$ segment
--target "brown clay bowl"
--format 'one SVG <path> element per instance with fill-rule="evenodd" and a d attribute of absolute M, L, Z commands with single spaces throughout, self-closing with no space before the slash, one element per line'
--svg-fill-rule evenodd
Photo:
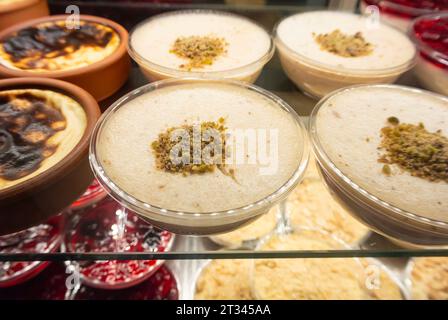
<path fill-rule="evenodd" d="M 59 80 L 43 78 L 15 78 L 17 79 L 0 80 L 0 91 L 14 89 L 46 89 L 62 93 L 72 98 L 82 106 L 87 116 L 87 125 L 84 133 L 77 145 L 71 150 L 69 154 L 60 161 L 40 174 L 13 186 L 0 190 L 0 235 L 12 233 L 41 223 L 50 217 L 59 213 L 79 197 L 93 180 L 93 175 L 90 169 L 88 158 L 88 152 L 90 136 L 100 115 L 100 109 L 94 98 L 86 91 L 72 84 Z"/>
<path fill-rule="evenodd" d="M 49 15 L 49 11 L 48 7 L 47 0 L 19 0 L 6 4 L 0 5 L 0 30 L 5 29 L 17 23 Z"/>
<path fill-rule="evenodd" d="M 80 15 L 80 20 L 94 22 L 108 26 L 117 32 L 120 38 L 120 43 L 117 49 L 113 53 L 102 60 L 89 65 L 69 70 L 38 72 L 33 72 L 25 70 L 12 69 L 0 64 L 0 78 L 27 77 L 39 77 L 59 79 L 72 83 L 88 91 L 97 101 L 101 101 L 115 93 L 125 82 L 128 78 L 130 66 L 130 59 L 127 53 L 128 32 L 120 25 L 110 20 L 96 16 Z M 0 32 L 0 44 L 8 36 L 24 28 L 30 27 L 45 22 L 58 21 L 67 19 L 67 15 L 56 15 L 35 19 L 15 25 Z"/>

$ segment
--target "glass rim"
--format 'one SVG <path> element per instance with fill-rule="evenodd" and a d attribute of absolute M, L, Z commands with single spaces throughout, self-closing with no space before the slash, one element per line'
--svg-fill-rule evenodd
<path fill-rule="evenodd" d="M 417 52 L 414 45 L 414 53 L 411 59 L 399 65 L 391 67 L 376 69 L 367 69 L 353 68 L 339 67 L 315 60 L 301 54 L 294 50 L 284 42 L 278 34 L 278 29 L 281 23 L 294 16 L 309 13 L 310 11 L 306 12 L 300 12 L 284 17 L 275 24 L 272 34 L 277 48 L 280 46 L 284 48 L 290 55 L 294 56 L 295 60 L 299 60 L 303 63 L 308 64 L 311 68 L 319 69 L 325 72 L 331 72 L 337 74 L 356 76 L 370 76 L 374 75 L 383 76 L 387 76 L 392 74 L 403 73 L 413 68 L 416 64 Z M 327 11 L 320 10 L 312 12 L 335 12 L 339 14 L 343 14 L 363 17 L 363 15 L 350 12 L 336 11 Z M 384 26 L 402 34 L 402 32 L 396 28 L 387 24 L 381 23 Z"/>
<path fill-rule="evenodd" d="M 232 217 L 246 214 L 264 207 L 268 204 L 273 202 L 280 201 L 285 193 L 293 189 L 303 177 L 309 161 L 309 141 L 306 126 L 303 121 L 291 106 L 274 94 L 260 87 L 239 81 L 232 80 L 228 80 L 188 78 L 180 79 L 167 79 L 154 82 L 140 87 L 126 94 L 111 105 L 102 115 L 98 121 L 92 134 L 89 153 L 89 161 L 93 172 L 98 181 L 112 197 L 132 210 L 136 208 L 142 212 L 149 212 L 158 214 L 167 217 L 173 217 L 187 219 L 218 219 L 224 217 Z M 100 162 L 97 152 L 97 143 L 101 132 L 104 125 L 113 114 L 129 101 L 144 94 L 161 88 L 190 83 L 203 83 L 208 84 L 213 83 L 230 85 L 253 91 L 272 101 L 292 116 L 302 139 L 302 150 L 301 157 L 297 166 L 291 176 L 278 188 L 263 198 L 243 206 L 226 210 L 203 212 L 202 213 L 167 209 L 147 203 L 136 198 L 122 189 L 109 178 Z"/>
<path fill-rule="evenodd" d="M 441 18 L 446 18 L 448 21 L 448 10 L 443 12 L 438 12 L 430 14 L 420 16 L 412 21 L 408 29 L 407 33 L 412 42 L 415 44 L 417 49 L 426 55 L 431 59 L 448 67 L 448 55 L 445 54 L 430 46 L 417 37 L 416 38 L 414 27 L 419 23 L 424 20 L 435 20 Z"/>
<path fill-rule="evenodd" d="M 390 14 L 407 14 L 414 18 L 424 14 L 432 13 L 436 11 L 442 12 L 447 10 L 436 10 L 424 8 L 419 8 L 408 6 L 401 4 L 388 0 L 363 0 L 363 2 L 369 5 L 375 5 L 382 9 L 391 9 L 397 11 Z"/>
<path fill-rule="evenodd" d="M 273 39 L 267 29 L 257 22 L 243 16 L 229 12 L 210 9 L 187 9 L 183 10 L 179 10 L 162 13 L 146 19 L 137 24 L 129 33 L 127 45 L 127 50 L 132 59 L 136 61 L 141 66 L 172 77 L 181 78 L 189 78 L 189 77 L 218 79 L 226 77 L 236 76 L 252 69 L 258 65 L 264 66 L 273 56 L 275 51 L 275 47 Z M 260 57 L 256 60 L 242 66 L 223 70 L 211 71 L 186 71 L 164 66 L 153 62 L 145 58 L 135 50 L 132 44 L 133 33 L 143 25 L 149 22 L 157 19 L 180 14 L 194 14 L 196 13 L 206 13 L 234 17 L 246 21 L 259 27 L 268 36 L 270 44 L 268 50 Z"/>
<path fill-rule="evenodd" d="M 412 212 L 402 209 L 383 200 L 369 191 L 362 187 L 337 167 L 324 150 L 317 132 L 317 115 L 322 106 L 331 98 L 344 92 L 364 87 L 389 88 L 393 88 L 410 92 L 428 94 L 448 102 L 448 97 L 425 90 L 401 85 L 381 84 L 362 84 L 342 88 L 332 92 L 323 97 L 316 105 L 313 109 L 309 121 L 309 134 L 313 150 L 317 158 L 321 159 L 330 169 L 330 174 L 335 176 L 342 181 L 344 190 L 349 189 L 357 198 L 353 201 L 360 201 L 367 205 L 366 200 L 394 214 L 390 219 L 403 218 L 422 225 L 448 230 L 448 222 L 440 221 L 432 218 L 428 218 Z M 339 181 L 336 184 L 341 185 Z"/>

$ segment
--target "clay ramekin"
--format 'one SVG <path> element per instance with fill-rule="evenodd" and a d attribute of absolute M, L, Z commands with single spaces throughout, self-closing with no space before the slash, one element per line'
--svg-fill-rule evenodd
<path fill-rule="evenodd" d="M 94 98 L 86 91 L 72 84 L 59 80 L 33 77 L 35 78 L 23 78 L 0 80 L 0 90 L 21 89 L 46 89 L 62 93 L 74 99 L 83 107 L 87 117 L 87 126 L 81 139 L 71 152 L 59 162 L 42 173 L 19 184 L 0 190 L 0 235 L 16 232 L 32 226 L 41 223 L 51 216 L 59 213 L 79 197 L 93 180 L 93 176 L 89 166 L 88 155 L 88 150 L 91 134 L 100 115 L 100 109 Z"/>
<path fill-rule="evenodd" d="M 49 11 L 48 7 L 47 0 L 22 0 L 20 1 L 15 1 L 9 4 L 0 5 L 0 30 L 5 29 L 17 23 L 49 15 Z"/>
<path fill-rule="evenodd" d="M 85 15 L 80 15 L 80 20 L 94 22 L 108 26 L 117 32 L 120 38 L 120 43 L 117 49 L 113 53 L 102 60 L 87 66 L 76 68 L 71 70 L 40 72 L 36 72 L 24 70 L 12 69 L 0 64 L 0 78 L 25 77 L 41 77 L 58 79 L 73 83 L 89 92 L 97 101 L 101 101 L 115 93 L 126 81 L 128 77 L 130 68 L 130 59 L 127 53 L 128 32 L 120 25 L 110 20 L 100 17 Z M 56 15 L 36 19 L 15 25 L 0 32 L 0 43 L 8 36 L 21 29 L 29 27 L 45 22 L 58 21 L 67 19 L 67 15 Z"/>

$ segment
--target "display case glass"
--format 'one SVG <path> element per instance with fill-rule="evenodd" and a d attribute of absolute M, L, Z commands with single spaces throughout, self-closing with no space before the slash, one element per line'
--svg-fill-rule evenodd
<path fill-rule="evenodd" d="M 356 296 L 356 290 L 345 298 L 420 298 L 413 294 L 412 279 L 426 268 L 438 267 L 437 258 L 448 266 L 448 247 L 442 241 L 431 242 L 430 237 L 416 244 L 389 238 L 378 228 L 373 230 L 353 218 L 330 194 L 322 179 L 311 151 L 308 168 L 302 181 L 285 201 L 276 204 L 267 214 L 244 229 L 221 235 L 182 235 L 159 230 L 111 198 L 95 180 L 81 199 L 45 223 L 27 230 L 0 237 L 0 298 L 79 299 L 152 299 L 241 298 L 308 298 L 311 291 L 288 292 L 288 277 L 293 278 L 304 286 L 317 281 L 330 294 L 316 298 L 341 298 L 332 286 L 325 287 L 325 282 L 344 283 L 348 289 L 358 266 L 368 290 Z M 72 13 L 79 8 L 81 14 L 99 16 L 115 21 L 130 31 L 142 21 L 157 14 L 176 10 L 195 9 L 225 10 L 252 19 L 271 33 L 277 23 L 285 17 L 300 12 L 331 9 L 359 12 L 357 1 L 211 1 L 206 3 L 194 1 L 49 1 L 51 14 Z M 284 73 L 277 51 L 273 57 L 263 68 L 255 84 L 279 97 L 294 109 L 304 123 L 308 123 L 312 111 L 319 99 L 298 89 Z M 127 81 L 116 93 L 99 103 L 102 113 L 129 92 L 149 83 L 138 64 L 133 61 Z M 397 84 L 418 88 L 419 84 L 413 73 L 409 70 L 399 77 Z M 268 274 L 285 289 L 274 292 L 266 289 Z M 371 287 L 378 285 L 378 278 L 391 287 L 383 292 Z M 208 287 L 207 282 L 216 284 L 217 288 Z M 338 267 L 347 272 L 338 274 Z M 226 290 L 235 291 L 226 297 Z"/>

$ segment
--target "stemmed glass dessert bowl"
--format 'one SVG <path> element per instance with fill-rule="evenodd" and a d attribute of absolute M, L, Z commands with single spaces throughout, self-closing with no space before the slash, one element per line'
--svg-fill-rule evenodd
<path fill-rule="evenodd" d="M 407 137 L 431 137 L 429 141 L 419 141 L 415 148 L 434 146 L 435 141 L 446 141 L 446 125 L 448 112 L 448 99 L 444 96 L 418 89 L 394 85 L 359 85 L 341 89 L 326 96 L 315 107 L 311 115 L 309 130 L 314 152 L 321 175 L 332 194 L 353 216 L 373 230 L 406 247 L 445 246 L 448 242 L 448 223 L 446 214 L 447 184 L 442 171 L 436 170 L 437 176 L 430 176 L 427 172 L 432 172 L 429 166 L 419 171 L 411 171 L 405 167 L 406 163 L 397 163 L 390 153 L 385 156 L 380 154 L 386 149 L 397 152 L 397 148 L 390 148 L 385 145 L 385 136 L 390 133 L 402 140 L 392 140 L 403 144 L 404 149 L 398 149 L 402 157 L 409 157 L 411 149 L 405 148 Z M 437 142 L 434 153 L 444 149 L 444 142 Z M 334 142 L 342 135 L 343 131 L 345 135 L 344 141 Z M 446 162 L 441 158 L 439 166 Z M 417 158 L 420 154 L 413 153 Z"/>
<path fill-rule="evenodd" d="M 90 160 L 93 171 L 99 182 L 109 194 L 124 206 L 159 228 L 181 234 L 206 235 L 231 231 L 252 221 L 267 211 L 275 204 L 286 198 L 290 191 L 301 181 L 308 162 L 308 143 L 305 125 L 293 109 L 277 96 L 257 86 L 228 80 L 216 80 L 182 79 L 178 80 L 164 80 L 141 87 L 129 93 L 114 103 L 102 116 L 93 133 L 90 149 Z M 164 171 L 157 168 L 151 147 L 154 138 L 160 137 L 162 130 L 192 120 L 214 120 L 220 115 L 230 129 L 246 128 L 269 129 L 278 130 L 279 145 L 278 152 L 279 170 L 273 175 L 262 176 L 252 166 L 245 164 L 233 167 L 229 171 L 236 174 L 232 177 L 217 170 L 195 174 L 182 174 Z M 124 163 L 119 164 L 121 157 L 127 158 Z M 131 167 L 126 169 L 128 163 Z"/>

